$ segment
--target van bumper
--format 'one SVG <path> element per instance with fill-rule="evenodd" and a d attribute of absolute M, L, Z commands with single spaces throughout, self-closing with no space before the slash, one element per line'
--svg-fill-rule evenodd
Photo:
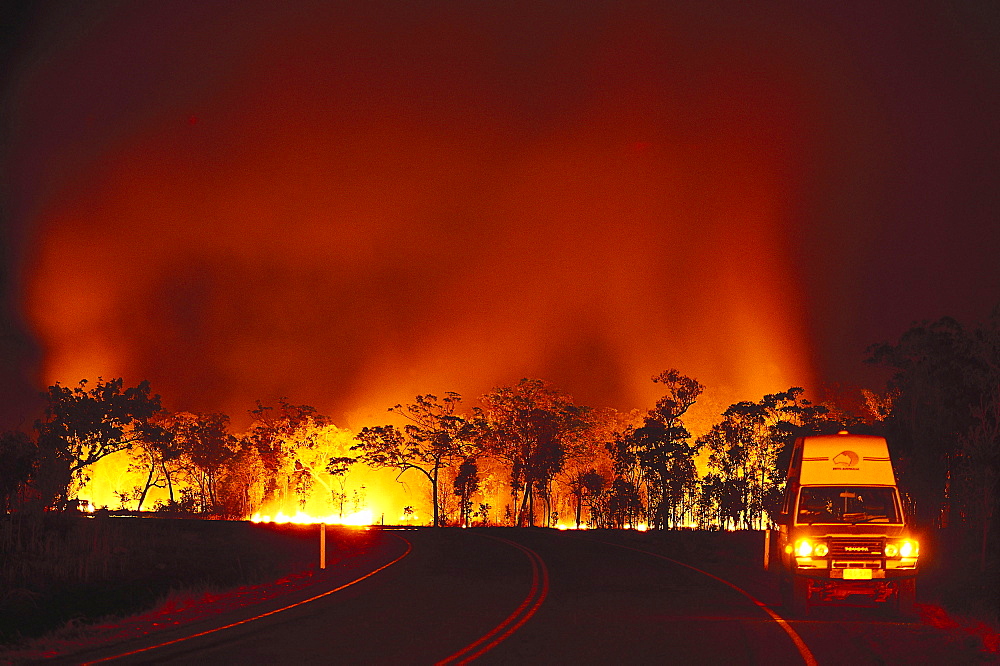
<path fill-rule="evenodd" d="M 817 580 L 830 581 L 861 582 L 876 580 L 894 580 L 918 577 L 918 568 L 908 568 L 811 568 L 796 567 L 791 571 L 795 575 Z"/>

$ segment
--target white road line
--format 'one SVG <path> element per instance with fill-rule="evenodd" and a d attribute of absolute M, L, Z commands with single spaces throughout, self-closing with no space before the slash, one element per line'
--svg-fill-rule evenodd
<path fill-rule="evenodd" d="M 83 663 L 83 666 L 111 661 L 146 652 L 223 630 L 241 625 L 273 615 L 306 604 L 344 589 L 370 577 L 396 563 L 408 555 L 412 549 L 412 544 L 404 538 L 397 535 L 392 535 L 403 541 L 407 547 L 404 553 L 386 564 L 360 577 L 338 587 L 299 602 L 249 618 L 155 645 L 112 656 Z"/>
<path fill-rule="evenodd" d="M 653 552 L 597 539 L 586 539 L 605 544 L 642 553 L 665 560 L 677 565 L 690 569 L 723 583 L 746 597 L 763 610 L 783 629 L 793 642 L 807 666 L 817 666 L 818 662 L 803 640 L 787 621 L 772 610 L 765 604 L 757 599 L 748 592 L 726 580 L 693 566 Z"/>

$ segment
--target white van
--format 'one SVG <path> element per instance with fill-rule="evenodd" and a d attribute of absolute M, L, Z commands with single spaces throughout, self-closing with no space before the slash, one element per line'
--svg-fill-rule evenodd
<path fill-rule="evenodd" d="M 795 441 L 781 512 L 776 521 L 779 530 L 765 535 L 765 567 L 780 574 L 786 605 L 796 614 L 807 614 L 809 606 L 859 595 L 875 602 L 894 604 L 903 615 L 913 615 L 920 546 L 909 530 L 885 439 L 873 436 L 855 435 L 842 431 L 835 435 L 802 437 Z"/>

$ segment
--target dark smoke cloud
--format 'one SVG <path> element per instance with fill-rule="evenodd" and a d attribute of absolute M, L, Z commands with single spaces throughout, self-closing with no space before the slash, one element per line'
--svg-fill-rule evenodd
<path fill-rule="evenodd" d="M 20 304 L 44 352 L 38 361 L 26 340 L 12 355 L 47 383 L 103 375 L 150 379 L 172 408 L 242 412 L 257 398 L 285 397 L 315 405 L 351 426 L 384 416 L 384 408 L 419 393 L 458 390 L 469 398 L 524 376 L 544 376 L 590 404 L 645 408 L 657 397 L 650 376 L 674 366 L 706 383 L 720 403 L 850 374 L 866 344 L 898 333 L 911 318 L 934 317 L 971 279 L 961 267 L 926 300 L 891 283 L 903 262 L 885 256 L 929 251 L 894 221 L 906 210 L 896 185 L 919 171 L 923 201 L 939 212 L 960 195 L 933 189 L 918 164 L 947 142 L 957 163 L 971 129 L 949 130 L 925 144 L 918 131 L 941 128 L 936 121 L 896 122 L 907 100 L 954 115 L 959 103 L 935 104 L 932 90 L 910 87 L 906 60 L 931 30 L 972 69 L 981 57 L 963 46 L 961 26 L 975 22 L 955 10 L 949 32 L 928 19 L 874 10 L 870 21 L 893 30 L 878 44 L 855 12 L 787 4 L 753 12 L 738 5 L 684 9 L 625 3 L 485 7 L 464 3 L 241 3 L 238 11 L 222 4 L 177 2 L 160 5 L 43 5 L 26 25 L 5 98 L 13 145 L 7 165 L 10 218 L 32 241 L 17 248 L 25 286 Z M 980 284 L 1000 289 L 996 268 L 985 270 L 984 253 L 1000 246 L 994 234 L 978 244 L 969 265 L 980 269 Z M 933 260 L 957 259 L 967 237 Z M 881 89 L 889 73 L 904 73 L 895 89 Z M 982 297 L 961 300 L 966 311 L 981 309 Z M 907 308 L 882 307 L 886 293 Z"/>

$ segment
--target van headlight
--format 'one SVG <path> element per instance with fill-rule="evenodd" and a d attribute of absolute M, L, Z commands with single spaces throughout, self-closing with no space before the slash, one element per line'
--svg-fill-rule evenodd
<path fill-rule="evenodd" d="M 919 545 L 917 541 L 909 539 L 905 539 L 898 542 L 891 542 L 886 544 L 884 553 L 888 557 L 895 557 L 911 558 L 919 556 Z"/>
<path fill-rule="evenodd" d="M 798 557 L 810 557 L 814 555 L 818 557 L 824 557 L 829 553 L 829 549 L 826 543 L 822 542 L 814 542 L 807 539 L 803 539 L 796 542 L 795 553 Z"/>

